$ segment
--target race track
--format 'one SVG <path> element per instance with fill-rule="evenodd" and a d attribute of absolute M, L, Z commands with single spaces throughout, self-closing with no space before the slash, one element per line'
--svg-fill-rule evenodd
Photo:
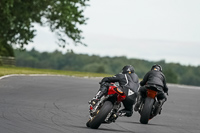
<path fill-rule="evenodd" d="M 139 114 L 135 112 L 132 117 L 128 118 L 124 117 L 119 118 L 115 123 L 109 124 L 102 124 L 98 130 L 91 129 L 87 128 L 85 124 L 88 119 L 88 102 L 96 93 L 99 87 L 99 79 L 92 79 L 61 76 L 14 76 L 10 77 L 7 77 L 0 80 L 0 133 L 90 133 L 147 133 L 200 133 L 200 87 L 169 85 L 169 97 L 163 108 L 162 114 L 151 120 L 148 125 L 139 124 Z"/>

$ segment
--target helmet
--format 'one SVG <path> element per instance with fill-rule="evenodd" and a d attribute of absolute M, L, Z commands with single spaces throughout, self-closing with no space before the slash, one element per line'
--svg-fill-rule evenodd
<path fill-rule="evenodd" d="M 155 70 L 163 72 L 162 71 L 162 67 L 160 65 L 156 64 L 152 66 L 151 70 Z"/>
<path fill-rule="evenodd" d="M 134 69 L 132 65 L 127 65 L 122 68 L 122 72 L 123 74 L 128 73 L 134 73 Z"/>

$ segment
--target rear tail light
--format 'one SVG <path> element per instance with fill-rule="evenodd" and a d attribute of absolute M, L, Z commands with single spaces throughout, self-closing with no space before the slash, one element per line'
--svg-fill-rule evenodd
<path fill-rule="evenodd" d="M 153 98 L 155 98 L 157 94 L 157 92 L 153 90 L 148 89 L 147 92 L 147 96 Z"/>

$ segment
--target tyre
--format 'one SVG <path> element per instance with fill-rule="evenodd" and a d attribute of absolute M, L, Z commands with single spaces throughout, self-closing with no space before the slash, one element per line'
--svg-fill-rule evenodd
<path fill-rule="evenodd" d="M 140 114 L 141 114 L 140 121 L 140 123 L 144 124 L 148 124 L 148 123 L 152 109 L 154 101 L 154 99 L 147 97 L 145 100 L 145 102 L 142 110 Z"/>
<path fill-rule="evenodd" d="M 112 102 L 108 101 L 107 100 L 99 111 L 98 110 L 96 117 L 95 115 L 91 121 L 90 119 L 89 127 L 93 129 L 99 129 L 97 128 L 101 125 L 102 121 L 103 123 L 105 119 L 110 112 L 112 110 L 113 106 Z"/>
<path fill-rule="evenodd" d="M 86 124 L 87 127 L 90 127 L 90 120 L 88 120 L 88 122 Z"/>

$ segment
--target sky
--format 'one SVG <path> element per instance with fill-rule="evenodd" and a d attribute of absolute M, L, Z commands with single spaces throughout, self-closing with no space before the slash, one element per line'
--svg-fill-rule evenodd
<path fill-rule="evenodd" d="M 65 52 L 69 49 L 73 49 L 74 53 L 80 53 L 92 55 L 107 56 L 125 56 L 129 58 L 134 58 L 154 61 L 165 60 L 168 64 L 169 62 L 178 63 L 185 65 L 200 66 L 200 4 L 200 0 L 90 0 L 87 4 L 91 5 L 85 9 L 84 15 L 88 18 L 87 25 L 80 26 L 83 32 L 82 35 L 86 38 L 82 41 L 89 46 L 75 46 L 72 44 L 68 45 L 63 49 L 58 47 L 56 43 L 57 39 L 55 34 L 50 32 L 49 27 L 41 27 L 36 24 L 34 25 L 37 30 L 37 35 L 34 39 L 27 47 L 28 51 L 34 47 L 37 51 L 45 52 L 43 51 L 52 52 L 58 50 Z"/>

